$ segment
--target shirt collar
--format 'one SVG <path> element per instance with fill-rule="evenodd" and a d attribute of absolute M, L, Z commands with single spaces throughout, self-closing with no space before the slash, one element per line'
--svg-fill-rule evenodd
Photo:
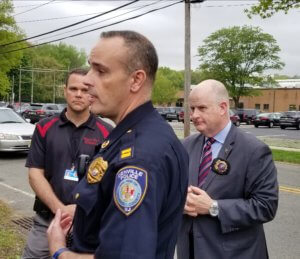
<path fill-rule="evenodd" d="M 83 123 L 83 124 L 79 126 L 82 127 L 87 127 L 93 129 L 95 129 L 95 117 L 91 112 L 90 115 L 87 121 Z M 69 123 L 73 125 L 75 125 L 70 121 L 69 121 L 65 114 L 67 110 L 67 108 L 65 108 L 60 114 L 60 126 L 63 126 Z"/>
<path fill-rule="evenodd" d="M 227 125 L 216 135 L 214 137 L 215 140 L 222 144 L 224 144 L 226 138 L 230 130 L 232 124 L 230 120 Z"/>
<path fill-rule="evenodd" d="M 139 122 L 150 113 L 155 110 L 154 109 L 154 108 L 151 101 L 149 101 L 141 105 L 132 111 L 113 129 L 108 138 L 110 145 L 113 143 L 123 135 L 136 124 Z"/>

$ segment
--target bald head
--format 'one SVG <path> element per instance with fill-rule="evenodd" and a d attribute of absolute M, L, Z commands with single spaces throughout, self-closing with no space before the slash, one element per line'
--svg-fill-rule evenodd
<path fill-rule="evenodd" d="M 189 103 L 191 114 L 191 118 L 197 130 L 203 134 L 207 137 L 213 137 L 225 127 L 229 122 L 229 98 L 228 93 L 224 85 L 220 82 L 215 80 L 210 79 L 203 81 L 192 90 L 189 96 Z"/>
<path fill-rule="evenodd" d="M 225 86 L 219 81 L 211 79 L 207 79 L 209 80 L 205 80 L 200 83 L 191 91 L 190 95 L 196 94 L 203 94 L 207 96 L 213 97 L 217 104 L 223 101 L 224 101 L 229 104 L 229 97 L 228 92 Z"/>

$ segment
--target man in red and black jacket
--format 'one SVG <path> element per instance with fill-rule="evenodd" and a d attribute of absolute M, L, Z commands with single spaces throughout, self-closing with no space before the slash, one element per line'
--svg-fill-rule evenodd
<path fill-rule="evenodd" d="M 58 115 L 43 119 L 37 125 L 32 139 L 32 143 L 25 166 L 29 168 L 29 182 L 36 195 L 36 199 L 34 205 L 35 214 L 33 225 L 28 237 L 27 243 L 22 258 L 51 258 L 49 253 L 48 242 L 46 232 L 55 212 L 59 209 L 73 217 L 75 210 L 74 201 L 72 197 L 72 191 L 82 177 L 79 167 L 79 156 L 86 155 L 93 157 L 96 146 L 102 143 L 112 129 L 110 125 L 89 112 L 90 98 L 91 98 L 87 91 L 88 87 L 82 83 L 87 72 L 87 70 L 77 69 L 70 72 L 67 78 L 64 93 L 67 104 L 67 108 Z"/>

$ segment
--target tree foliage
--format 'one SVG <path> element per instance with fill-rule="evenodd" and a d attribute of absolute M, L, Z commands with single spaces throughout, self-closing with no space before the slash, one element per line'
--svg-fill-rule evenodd
<path fill-rule="evenodd" d="M 16 41 L 23 38 L 23 34 L 16 24 L 16 23 L 12 15 L 13 11 L 13 5 L 11 0 L 1 0 L 0 3 L 0 45 L 3 45 L 10 42 Z M 0 46 L 0 61 L 0 96 L 4 96 L 8 91 L 10 84 L 7 74 L 12 68 L 18 66 L 21 61 L 23 53 L 21 51 L 8 53 L 7 52 L 11 50 L 25 46 L 25 43 L 18 43 L 14 44 L 5 46 Z"/>
<path fill-rule="evenodd" d="M 249 9 L 244 10 L 250 18 L 254 15 L 258 15 L 262 17 L 262 18 L 266 18 L 270 17 L 276 13 L 276 12 L 283 11 L 284 11 L 286 15 L 290 9 L 296 8 L 300 8 L 300 1 L 298 0 L 276 0 L 278 1 L 270 0 L 259 0 L 259 4 L 254 6 Z"/>
<path fill-rule="evenodd" d="M 34 71 L 33 75 L 31 71 L 26 71 L 22 72 L 21 84 L 22 92 L 22 102 L 30 102 L 31 98 L 32 77 L 33 76 L 33 86 L 34 91 L 33 100 L 35 102 L 53 102 L 54 90 L 55 90 L 56 101 L 58 98 L 62 99 L 62 91 L 59 91 L 64 83 L 64 80 L 66 76 L 67 70 L 85 66 L 87 58 L 85 52 L 82 50 L 79 51 L 73 46 L 62 43 L 55 45 L 48 44 L 26 50 L 22 59 L 21 67 L 26 68 L 36 68 L 40 70 Z M 18 86 L 19 78 L 19 68 L 11 69 L 10 77 L 14 76 L 14 80 Z M 19 88 L 15 86 L 15 96 L 18 96 Z M 42 71 L 42 69 L 47 69 L 52 71 Z M 59 70 L 66 70 L 64 71 L 57 71 Z"/>
<path fill-rule="evenodd" d="M 280 49 L 272 35 L 262 32 L 261 28 L 247 26 L 239 27 L 235 26 L 230 28 L 225 28 L 212 33 L 209 37 L 204 40 L 204 45 L 198 48 L 198 52 L 200 59 L 200 69 L 204 71 L 205 78 L 213 78 L 219 80 L 224 83 L 235 103 L 237 108 L 240 96 L 252 96 L 256 94 L 250 86 L 255 85 L 261 85 L 265 82 L 271 83 L 273 78 L 262 76 L 263 72 L 270 69 L 281 69 L 284 65 L 278 56 Z"/>
<path fill-rule="evenodd" d="M 152 94 L 152 100 L 154 104 L 170 104 L 176 100 L 176 94 L 178 90 L 175 86 L 173 82 L 165 75 L 165 68 L 163 69 L 159 69 L 157 73 L 153 91 Z"/>

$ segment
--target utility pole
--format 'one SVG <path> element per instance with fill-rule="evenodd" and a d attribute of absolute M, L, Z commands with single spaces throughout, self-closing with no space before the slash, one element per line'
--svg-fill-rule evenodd
<path fill-rule="evenodd" d="M 191 78 L 191 21 L 190 8 L 191 4 L 196 3 L 200 3 L 206 0 L 185 0 L 185 72 L 184 99 L 184 137 L 186 137 L 190 135 L 190 118 L 188 101 L 188 97 L 190 92 Z"/>
<path fill-rule="evenodd" d="M 190 0 L 185 0 L 185 71 L 184 98 L 184 137 L 186 137 L 190 135 L 190 119 L 188 101 L 188 97 L 190 92 L 191 74 L 191 67 L 190 46 Z"/>
<path fill-rule="evenodd" d="M 31 91 L 31 103 L 33 103 L 33 82 L 34 84 L 33 75 L 33 70 L 31 71 L 32 73 L 32 78 Z"/>

